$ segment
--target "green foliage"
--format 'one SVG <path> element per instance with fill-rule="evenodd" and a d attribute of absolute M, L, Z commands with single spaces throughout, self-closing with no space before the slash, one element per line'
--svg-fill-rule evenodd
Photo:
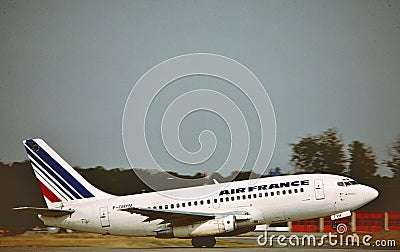
<path fill-rule="evenodd" d="M 2 203 L 0 205 L 0 229 L 15 228 L 21 228 L 39 226 L 44 226 L 42 222 L 35 215 L 23 213 L 11 210 L 13 207 L 24 206 L 46 207 L 42 193 L 29 161 L 25 161 L 23 162 L 16 162 L 9 164 L 0 163 L 0 198 Z"/>
<path fill-rule="evenodd" d="M 318 135 L 310 135 L 301 139 L 299 143 L 291 144 L 293 153 L 292 155 L 291 162 L 296 168 L 298 172 L 321 173 L 343 174 L 346 168 L 346 157 L 343 150 L 344 146 L 340 137 L 336 129 L 330 128 Z"/>
<path fill-rule="evenodd" d="M 393 144 L 389 153 L 390 157 L 391 155 L 391 160 L 388 160 L 384 161 L 384 162 L 388 168 L 392 171 L 395 178 L 398 179 L 399 179 L 400 166 L 400 137 L 398 137 L 396 141 Z"/>
<path fill-rule="evenodd" d="M 371 147 L 368 147 L 363 143 L 359 141 L 353 141 L 349 146 L 350 159 L 349 172 L 350 177 L 354 178 L 360 182 L 366 182 L 373 177 L 377 169 L 377 165 L 376 158 L 373 152 Z"/>
<path fill-rule="evenodd" d="M 75 167 L 76 170 L 86 179 L 96 187 L 100 188 L 105 191 L 112 194 L 119 195 L 126 195 L 152 191 L 142 180 L 138 178 L 137 174 L 131 169 L 120 169 L 116 168 L 108 170 L 100 166 L 93 168 L 81 168 Z"/>
<path fill-rule="evenodd" d="M 320 159 L 320 155 L 318 141 L 315 136 L 309 136 L 304 138 L 303 138 L 296 144 L 291 144 L 293 153 L 291 161 L 294 165 L 298 171 L 307 172 L 314 172 L 319 170 Z"/>

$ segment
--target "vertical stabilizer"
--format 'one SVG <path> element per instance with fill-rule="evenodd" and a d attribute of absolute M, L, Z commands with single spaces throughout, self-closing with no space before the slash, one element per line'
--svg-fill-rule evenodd
<path fill-rule="evenodd" d="M 59 205 L 63 202 L 96 197 L 103 198 L 113 196 L 98 189 L 92 185 L 86 180 L 64 160 L 48 145 L 41 139 L 31 139 L 22 141 L 41 189 L 46 202 L 49 208 Z"/>

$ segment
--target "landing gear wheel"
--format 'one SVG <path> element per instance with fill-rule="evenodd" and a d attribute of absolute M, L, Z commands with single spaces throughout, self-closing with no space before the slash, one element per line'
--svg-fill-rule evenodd
<path fill-rule="evenodd" d="M 193 247 L 199 248 L 203 247 L 207 247 L 209 248 L 214 247 L 216 243 L 216 239 L 213 237 L 195 237 L 194 239 L 193 237 L 191 242 Z"/>
<path fill-rule="evenodd" d="M 211 248 L 215 246 L 216 244 L 216 239 L 213 237 L 207 237 L 207 239 L 205 241 L 205 247 Z"/>
<path fill-rule="evenodd" d="M 192 238 L 192 241 L 191 242 L 193 247 L 197 248 L 201 248 L 202 247 L 201 242 L 199 239 L 200 238 Z"/>

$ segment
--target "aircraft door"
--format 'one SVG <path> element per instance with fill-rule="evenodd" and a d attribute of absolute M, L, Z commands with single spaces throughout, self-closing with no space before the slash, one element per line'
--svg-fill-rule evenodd
<path fill-rule="evenodd" d="M 220 202 L 218 197 L 213 197 L 212 200 L 213 209 L 214 207 L 215 209 L 220 207 Z"/>
<path fill-rule="evenodd" d="M 104 227 L 108 227 L 110 226 L 109 217 L 108 208 L 106 207 L 100 207 L 99 212 L 101 225 L 104 229 Z"/>
<path fill-rule="evenodd" d="M 325 197 L 323 181 L 322 179 L 316 179 L 315 181 L 314 179 L 314 184 L 315 196 L 316 200 L 320 200 L 325 199 Z"/>

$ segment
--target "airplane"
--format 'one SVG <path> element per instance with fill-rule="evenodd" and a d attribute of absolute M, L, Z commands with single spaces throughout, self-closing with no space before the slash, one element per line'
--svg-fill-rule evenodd
<path fill-rule="evenodd" d="M 237 235 L 255 230 L 257 225 L 261 225 L 329 216 L 334 220 L 349 216 L 351 212 L 365 205 L 378 197 L 379 193 L 376 189 L 359 183 L 348 177 L 329 174 L 312 174 L 288 175 L 225 183 L 221 183 L 157 192 L 150 192 L 124 196 L 115 196 L 100 190 L 89 183 L 48 145 L 41 139 L 31 139 L 22 141 L 43 194 L 47 207 L 19 207 L 13 209 L 35 214 L 46 225 L 81 231 L 105 234 L 132 236 L 147 236 L 152 235 L 158 238 L 190 238 L 194 247 L 213 247 L 216 243 L 215 237 Z M 205 191 L 214 192 L 200 198 L 189 198 L 195 192 Z"/>

